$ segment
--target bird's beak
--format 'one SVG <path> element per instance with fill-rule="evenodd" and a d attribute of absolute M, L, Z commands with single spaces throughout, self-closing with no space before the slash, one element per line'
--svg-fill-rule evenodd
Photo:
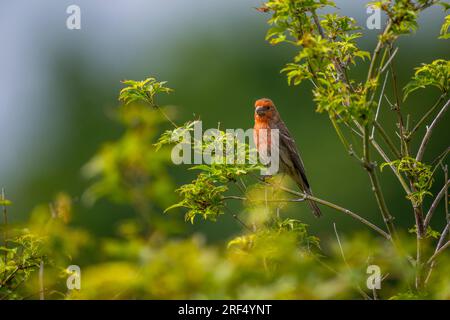
<path fill-rule="evenodd" d="M 255 112 L 258 114 L 256 115 L 263 116 L 265 114 L 268 109 L 269 108 L 262 106 L 258 106 L 260 107 L 256 107 Z"/>

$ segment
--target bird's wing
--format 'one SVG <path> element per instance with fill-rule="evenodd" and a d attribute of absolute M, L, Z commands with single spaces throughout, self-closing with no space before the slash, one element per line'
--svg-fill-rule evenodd
<path fill-rule="evenodd" d="M 280 119 L 278 124 L 280 140 L 280 146 L 283 145 L 288 149 L 288 153 L 293 164 L 303 183 L 307 192 L 310 188 L 309 183 L 307 179 L 304 165 L 302 160 L 300 156 L 294 140 L 288 130 L 287 127 L 281 119 Z"/>

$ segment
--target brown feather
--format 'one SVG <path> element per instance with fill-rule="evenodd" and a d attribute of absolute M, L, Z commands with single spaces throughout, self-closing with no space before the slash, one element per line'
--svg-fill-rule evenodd
<path fill-rule="evenodd" d="M 275 106 L 271 100 L 267 98 L 256 100 L 255 107 L 270 107 L 269 111 L 262 116 L 255 113 L 255 126 L 254 128 L 256 132 L 255 137 L 258 137 L 258 130 L 264 128 L 279 129 L 279 143 L 280 171 L 289 175 L 296 183 L 301 191 L 309 195 L 312 195 L 310 185 L 307 179 L 304 165 L 294 140 L 287 127 L 281 118 Z M 312 211 L 316 217 L 321 217 L 321 211 L 315 202 L 308 200 L 308 203 Z M 270 145 L 260 146 L 258 144 L 258 150 L 262 147 L 270 148 Z M 255 139 L 257 144 L 259 139 Z"/>

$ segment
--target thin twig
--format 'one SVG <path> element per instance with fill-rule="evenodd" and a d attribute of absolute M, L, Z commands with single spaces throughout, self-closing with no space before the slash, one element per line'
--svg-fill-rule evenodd
<path fill-rule="evenodd" d="M 438 249 L 427 262 L 427 264 L 431 264 L 432 262 L 436 260 L 436 258 L 446 250 L 450 245 L 450 241 L 448 241 Z"/>
<path fill-rule="evenodd" d="M 364 165 L 365 168 L 368 173 L 372 186 L 373 191 L 379 208 L 389 233 L 391 237 L 395 237 L 396 233 L 394 224 L 393 223 L 393 218 L 390 213 L 388 209 L 376 174 L 374 171 L 373 165 L 371 161 L 369 146 L 370 139 L 369 138 L 369 129 L 367 123 L 364 127 L 363 137 L 364 137 L 363 141 Z"/>
<path fill-rule="evenodd" d="M 156 105 L 152 106 L 157 109 L 166 119 L 167 120 L 176 128 L 178 128 L 177 124 L 172 120 L 170 118 L 160 106 Z"/>
<path fill-rule="evenodd" d="M 383 230 L 367 220 L 359 215 L 347 209 L 333 203 L 327 201 L 305 193 L 292 190 L 282 186 L 277 186 L 282 190 L 288 193 L 299 196 L 302 198 L 313 201 L 319 204 L 321 204 L 336 210 L 350 216 L 355 219 L 359 221 L 367 226 L 377 232 L 385 238 L 391 241 L 391 236 Z M 271 183 L 259 179 L 263 183 L 269 184 Z"/>
<path fill-rule="evenodd" d="M 39 272 L 39 284 L 40 292 L 39 297 L 40 295 L 40 300 L 45 300 L 44 291 L 45 291 L 44 284 L 44 264 L 43 260 L 40 261 Z"/>
<path fill-rule="evenodd" d="M 396 158 L 399 159 L 401 158 L 401 154 L 400 153 L 397 149 L 395 145 L 389 137 L 388 135 L 380 124 L 375 120 L 373 129 L 377 129 L 381 135 L 383 139 L 386 143 Z M 373 132 L 372 135 L 371 139 L 373 139 Z"/>
<path fill-rule="evenodd" d="M 384 73 L 384 72 L 389 66 L 393 59 L 397 53 L 399 48 L 397 47 L 395 50 L 390 56 L 388 60 L 385 64 L 381 69 L 380 74 Z"/>
<path fill-rule="evenodd" d="M 233 218 L 245 228 L 250 231 L 253 232 L 254 230 L 245 224 L 237 215 L 238 214 L 233 213 L 226 205 L 225 208 L 229 211 Z"/>
<path fill-rule="evenodd" d="M 436 248 L 435 252 L 439 250 L 443 245 L 447 235 L 450 231 L 450 223 L 447 223 L 446 226 L 442 232 L 442 233 L 439 240 L 437 245 Z"/>
<path fill-rule="evenodd" d="M 411 194 L 409 187 L 403 177 L 398 171 L 396 167 L 391 164 L 388 165 L 396 176 L 403 188 L 406 194 L 409 195 Z M 375 140 L 371 140 L 371 143 L 381 156 L 386 163 L 391 163 L 391 161 L 387 156 L 383 150 Z"/>
<path fill-rule="evenodd" d="M 341 63 L 337 58 L 332 58 L 333 63 L 335 68 L 336 69 L 338 78 L 345 84 L 348 86 L 351 91 L 353 91 L 353 89 L 347 78 L 346 73 L 344 72 L 342 68 Z M 333 40 L 328 38 L 323 29 L 320 23 L 320 21 L 315 10 L 312 10 L 311 13 L 315 24 L 318 30 L 318 31 L 322 38 L 327 40 L 331 42 L 333 42 Z"/>
<path fill-rule="evenodd" d="M 391 71 L 392 77 L 392 83 L 394 92 L 394 96 L 396 100 L 395 107 L 394 105 L 394 110 L 397 114 L 399 133 L 401 144 L 401 154 L 404 156 L 409 156 L 409 149 L 406 138 L 405 126 L 404 123 L 403 116 L 401 112 L 401 103 L 402 99 L 400 95 L 401 93 L 398 87 L 398 82 L 397 75 L 395 70 L 394 61 L 392 61 L 389 66 Z M 389 52 L 391 56 L 391 47 Z"/>
<path fill-rule="evenodd" d="M 440 191 L 435 198 L 426 215 L 424 222 L 424 229 L 426 230 L 430 222 L 434 212 L 438 205 L 440 201 L 446 193 L 448 188 L 450 184 L 450 179 L 446 181 L 446 182 Z"/>
<path fill-rule="evenodd" d="M 416 157 L 416 161 L 420 162 L 422 159 L 426 148 L 429 141 L 431 137 L 432 133 L 436 126 L 443 117 L 450 103 L 450 99 L 449 99 L 442 108 L 431 124 L 427 129 L 424 137 L 417 153 Z"/>
<path fill-rule="evenodd" d="M 446 147 L 446 149 L 434 159 L 431 163 L 431 165 L 435 165 L 436 163 L 436 166 L 440 164 L 442 165 L 442 162 L 450 151 L 450 147 Z"/>
<path fill-rule="evenodd" d="M 345 256 L 344 252 L 340 239 L 336 226 L 336 223 L 333 222 L 333 225 L 335 233 L 340 250 L 341 254 L 343 260 L 345 265 L 349 272 L 352 272 L 351 268 L 346 259 Z M 357 283 L 356 286 L 356 287 L 358 291 L 361 295 L 367 299 L 370 298 L 361 288 Z"/>
<path fill-rule="evenodd" d="M 445 199 L 446 199 L 444 203 L 445 203 L 445 207 L 446 217 L 447 224 L 450 225 L 450 220 L 449 203 L 448 199 L 449 197 L 448 193 L 448 189 L 447 187 L 445 194 Z M 448 174 L 448 165 L 446 165 L 442 167 L 444 171 L 445 180 L 447 180 L 449 179 Z"/>
<path fill-rule="evenodd" d="M 416 124 L 413 128 L 408 134 L 406 138 L 409 140 L 411 139 L 413 134 L 417 131 L 426 119 L 432 114 L 442 101 L 445 98 L 446 94 L 442 94 L 435 103 Z"/>
<path fill-rule="evenodd" d="M 377 59 L 380 51 L 382 47 L 383 43 L 380 39 L 377 43 L 376 47 L 372 56 L 371 62 L 369 68 L 367 79 L 367 83 L 368 82 L 372 79 L 373 72 L 375 65 Z M 389 19 L 382 34 L 383 35 L 387 34 L 389 31 L 392 25 L 392 21 Z"/>
<path fill-rule="evenodd" d="M 386 85 L 389 74 L 389 72 L 388 72 L 385 77 L 385 79 L 382 87 L 382 91 L 381 91 L 379 99 L 375 116 L 374 121 L 374 123 L 377 122 L 377 121 L 381 107 L 382 97 L 383 97 Z M 375 124 L 372 129 L 371 138 L 375 137 L 374 136 L 375 130 Z"/>
<path fill-rule="evenodd" d="M 4 226 L 3 240 L 3 244 L 6 249 L 7 249 L 8 246 L 8 217 L 7 208 L 5 203 L 4 202 L 2 208 L 3 212 Z M 5 193 L 4 188 L 2 188 L 1 193 L 1 199 L 3 202 L 6 201 Z M 5 250 L 4 255 L 4 260 L 5 266 L 7 265 L 8 253 L 8 252 L 9 251 Z"/>
<path fill-rule="evenodd" d="M 447 235 L 449 233 L 450 227 L 450 222 L 448 223 L 447 223 L 444 229 L 441 234 L 440 238 L 436 247 L 435 252 L 436 253 L 443 245 Z M 435 259 L 431 264 L 429 268 L 429 270 L 427 276 L 425 280 L 425 285 L 427 284 L 431 276 L 431 275 L 436 263 Z"/>

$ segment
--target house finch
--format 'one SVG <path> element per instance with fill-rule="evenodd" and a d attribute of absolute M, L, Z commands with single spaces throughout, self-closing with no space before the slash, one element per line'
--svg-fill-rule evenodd
<path fill-rule="evenodd" d="M 265 154 L 270 156 L 271 143 L 276 143 L 271 141 L 270 129 L 279 129 L 279 166 L 280 172 L 287 174 L 294 180 L 302 192 L 312 196 L 311 190 L 307 179 L 304 166 L 296 147 L 295 142 L 281 118 L 273 102 L 270 99 L 265 98 L 255 101 L 255 112 L 254 139 L 259 155 Z M 309 206 L 316 217 L 320 217 L 321 212 L 316 203 L 308 199 Z"/>

